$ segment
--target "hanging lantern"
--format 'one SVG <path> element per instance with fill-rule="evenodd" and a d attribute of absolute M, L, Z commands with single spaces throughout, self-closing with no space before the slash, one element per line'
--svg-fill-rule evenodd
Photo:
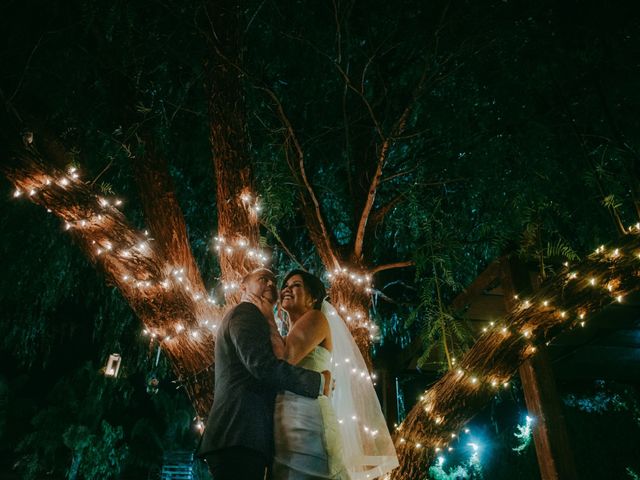
<path fill-rule="evenodd" d="M 119 370 L 121 362 L 121 358 L 120 354 L 114 353 L 109 356 L 104 372 L 105 376 L 113 377 L 117 377 Z"/>

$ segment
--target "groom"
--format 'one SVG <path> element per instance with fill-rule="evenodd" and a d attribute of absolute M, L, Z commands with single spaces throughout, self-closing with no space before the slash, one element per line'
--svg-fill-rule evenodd
<path fill-rule="evenodd" d="M 273 307 L 277 299 L 274 273 L 266 269 L 259 269 L 250 273 L 242 280 L 241 289 L 242 293 L 241 302 L 226 314 L 218 329 L 215 345 L 215 378 L 214 401 L 197 455 L 205 458 L 214 480 L 261 480 L 265 478 L 265 472 L 272 462 L 273 452 L 273 414 L 275 393 L 280 390 L 287 390 L 311 398 L 328 393 L 330 373 L 326 371 L 321 374 L 290 365 L 274 356 L 270 339 L 270 326 L 260 308 L 266 304 Z"/>

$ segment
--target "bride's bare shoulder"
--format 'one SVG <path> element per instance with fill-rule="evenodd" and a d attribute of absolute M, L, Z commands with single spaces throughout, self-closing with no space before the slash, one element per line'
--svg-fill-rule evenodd
<path fill-rule="evenodd" d="M 294 324 L 293 329 L 300 330 L 321 332 L 326 333 L 329 328 L 329 324 L 324 314 L 318 310 L 309 310 Z"/>
<path fill-rule="evenodd" d="M 306 312 L 301 318 L 308 322 L 311 322 L 323 324 L 328 324 L 328 321 L 324 314 L 319 310 L 312 309 Z"/>

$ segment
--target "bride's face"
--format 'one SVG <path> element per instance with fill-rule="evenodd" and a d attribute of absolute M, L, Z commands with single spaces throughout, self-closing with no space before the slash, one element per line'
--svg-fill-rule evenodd
<path fill-rule="evenodd" d="M 280 293 L 280 299 L 282 308 L 289 312 L 305 312 L 313 307 L 314 301 L 312 297 L 305 287 L 302 277 L 299 275 L 294 275 L 287 280 Z"/>

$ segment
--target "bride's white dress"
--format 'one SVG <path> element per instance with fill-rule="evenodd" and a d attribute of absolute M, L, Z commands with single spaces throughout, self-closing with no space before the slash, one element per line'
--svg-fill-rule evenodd
<path fill-rule="evenodd" d="M 278 480 L 300 480 L 325 479 L 346 480 L 350 478 L 343 460 L 343 450 L 337 418 L 328 397 L 308 398 L 288 392 L 279 393 L 276 399 L 274 422 L 275 432 L 275 456 L 273 468 L 273 479 Z M 332 353 L 323 347 L 317 345 L 297 366 L 320 372 L 332 369 Z"/>

